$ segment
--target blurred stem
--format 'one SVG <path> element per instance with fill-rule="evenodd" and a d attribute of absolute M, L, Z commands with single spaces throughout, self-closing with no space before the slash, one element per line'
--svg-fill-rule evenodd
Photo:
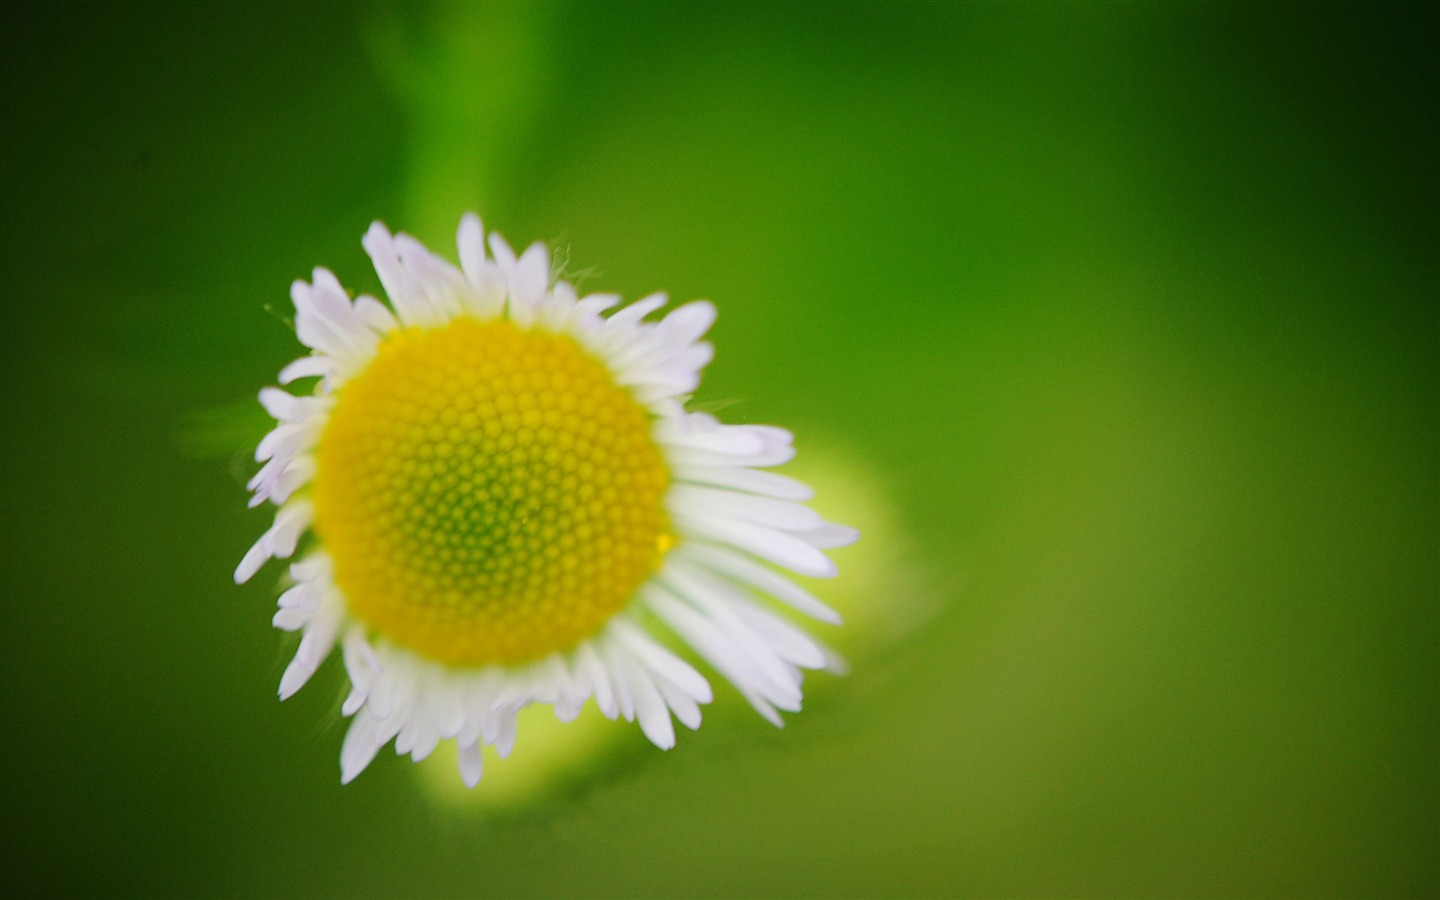
<path fill-rule="evenodd" d="M 380 7 L 366 32 L 367 44 L 381 79 L 402 103 L 410 120 L 403 225 L 398 226 L 428 242 L 441 244 L 452 235 L 457 221 L 466 209 L 489 213 L 498 200 L 496 188 L 524 146 L 544 104 L 552 53 L 551 28 L 558 6 L 542 3 L 438 3 Z"/>

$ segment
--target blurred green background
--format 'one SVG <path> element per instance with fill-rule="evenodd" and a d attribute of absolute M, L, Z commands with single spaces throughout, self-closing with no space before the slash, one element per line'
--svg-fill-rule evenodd
<path fill-rule="evenodd" d="M 1440 241 L 1435 7 L 1262 4 L 700 5 L 254 5 L 46 5 L 3 12 L 4 429 L 3 625 L 0 636 L 5 893 L 171 896 L 1434 896 L 1440 893 Z M 546 239 L 598 272 L 587 287 L 717 301 L 716 358 L 700 396 L 732 419 L 792 426 L 802 454 L 848 459 L 894 520 L 866 537 L 906 551 L 866 584 L 870 619 L 933 613 L 901 640 L 858 636 L 851 676 L 817 679 L 809 708 L 778 733 L 723 695 L 707 726 L 668 754 L 645 750 L 522 811 L 479 812 L 439 801 L 409 764 L 387 754 L 353 786 L 338 785 L 337 667 L 283 706 L 273 696 L 289 647 L 270 626 L 270 585 L 233 586 L 230 572 L 268 518 L 244 507 L 245 448 L 262 424 L 252 398 L 299 349 L 286 325 L 289 281 L 324 263 L 354 289 L 376 288 L 358 240 L 372 218 L 416 234 L 450 257 L 459 213 L 474 208 L 517 245 Z"/>

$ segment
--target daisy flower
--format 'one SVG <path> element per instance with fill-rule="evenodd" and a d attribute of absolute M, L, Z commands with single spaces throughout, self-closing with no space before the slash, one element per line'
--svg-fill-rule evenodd
<path fill-rule="evenodd" d="M 351 296 L 325 268 L 292 286 L 297 337 L 311 351 L 279 372 L 280 385 L 314 379 L 309 394 L 265 387 L 259 400 L 277 423 L 257 447 L 252 504 L 277 506 L 273 524 L 244 556 L 234 577 L 244 583 L 270 559 L 292 559 L 274 625 L 303 635 L 278 687 L 281 700 L 297 692 L 338 644 L 351 688 L 341 711 L 351 719 L 341 750 L 342 781 L 350 782 L 387 743 L 419 762 L 443 740 L 456 740 L 461 778 L 472 787 L 481 777 L 483 744 L 506 756 L 515 741 L 517 711 L 544 703 L 566 721 L 591 700 L 605 716 L 633 721 L 661 749 L 676 742 L 672 717 L 693 730 L 712 694 L 708 680 L 670 646 L 688 647 L 773 724 L 801 705 L 802 670 L 827 666 L 827 651 L 773 608 L 776 602 L 827 623 L 839 616 L 776 569 L 813 577 L 836 574 L 824 550 L 853 542 L 858 532 L 823 520 L 805 504 L 813 495 L 807 485 L 767 469 L 793 458 L 791 433 L 769 426 L 729 425 L 684 407 L 714 349 L 702 339 L 716 316 L 709 302 L 692 302 L 650 322 L 667 301 L 660 293 L 627 305 L 608 293 L 580 297 L 569 283 L 551 280 L 546 249 L 537 243 L 520 255 L 468 214 L 458 228 L 459 268 L 376 222 L 362 239 L 390 302 Z"/>

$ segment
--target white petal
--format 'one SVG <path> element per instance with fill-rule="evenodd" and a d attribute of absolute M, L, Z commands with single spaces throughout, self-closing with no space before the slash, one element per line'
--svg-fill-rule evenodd
<path fill-rule="evenodd" d="M 263 462 L 275 457 L 286 458 L 292 457 L 315 437 L 315 429 L 307 427 L 305 423 L 280 424 L 264 436 L 257 446 L 254 457 L 257 462 Z"/>
<path fill-rule="evenodd" d="M 379 335 L 383 335 L 398 328 L 399 324 L 391 310 L 375 298 L 368 295 L 363 295 L 356 299 L 354 307 L 356 315 L 368 327 Z"/>
<path fill-rule="evenodd" d="M 348 784 L 366 768 L 389 738 L 382 724 L 367 713 L 363 712 L 355 717 L 343 740 L 340 759 L 342 774 L 342 784 Z"/>
<path fill-rule="evenodd" d="M 514 269 L 516 262 L 516 255 L 504 238 L 495 232 L 491 232 L 487 240 L 491 254 L 499 268 L 508 273 Z"/>
<path fill-rule="evenodd" d="M 677 563 L 666 568 L 664 578 L 674 589 L 674 593 L 693 604 L 752 661 L 758 673 L 773 690 L 774 698 L 799 704 L 800 696 L 800 675 L 772 643 L 741 617 L 736 608 L 751 602 L 742 589 L 702 572 Z M 812 648 L 815 667 L 824 664 L 817 648 Z"/>
<path fill-rule="evenodd" d="M 746 493 L 706 487 L 678 484 L 672 488 L 667 498 L 672 510 L 682 510 L 695 516 L 724 516 L 790 532 L 815 530 L 825 524 L 822 518 L 811 509 L 800 504 Z"/>
<path fill-rule="evenodd" d="M 320 606 L 306 629 L 295 655 L 282 677 L 279 689 L 279 696 L 282 701 L 289 698 L 306 683 L 332 649 L 336 639 L 343 614 L 343 604 L 332 590 L 330 595 L 322 599 Z"/>
<path fill-rule="evenodd" d="M 473 213 L 466 213 L 461 220 L 457 234 L 457 247 L 462 270 L 473 289 L 480 288 L 480 274 L 486 267 L 483 226 L 479 217 Z"/>
<path fill-rule="evenodd" d="M 634 699 L 630 683 L 621 670 L 622 666 L 616 657 L 623 656 L 623 651 L 617 652 L 613 644 L 606 642 L 595 643 L 595 649 L 610 679 L 611 686 L 615 694 L 615 701 L 620 717 L 628 721 L 634 721 L 635 713 Z"/>
<path fill-rule="evenodd" d="M 306 485 L 313 479 L 316 469 L 315 457 L 308 455 L 301 455 L 294 458 L 276 478 L 269 492 L 269 498 L 274 502 L 283 504 L 298 490 Z"/>
<path fill-rule="evenodd" d="M 636 716 L 643 732 L 650 741 L 661 749 L 669 750 L 675 743 L 675 735 L 668 708 L 648 673 L 624 651 L 617 648 L 610 656 L 616 665 L 617 680 L 624 680 L 634 701 Z"/>
<path fill-rule="evenodd" d="M 297 500 L 282 507 L 277 514 L 272 529 L 272 555 L 279 559 L 287 558 L 293 554 L 300 536 L 309 526 L 313 518 L 313 506 L 308 500 Z"/>
<path fill-rule="evenodd" d="M 448 739 L 456 737 L 464 723 L 465 712 L 463 704 L 455 689 L 454 681 L 448 680 L 441 686 L 433 707 L 436 729 L 440 738 Z"/>
<path fill-rule="evenodd" d="M 440 737 L 437 721 L 431 716 L 422 714 L 414 717 L 416 732 L 415 742 L 410 752 L 413 761 L 419 762 L 428 757 L 438 744 Z"/>
<path fill-rule="evenodd" d="M 333 370 L 333 363 L 323 355 L 311 355 L 296 359 L 281 370 L 277 380 L 282 385 L 291 383 L 296 380 L 307 377 L 326 376 Z"/>
<path fill-rule="evenodd" d="M 434 325 L 436 317 L 423 292 L 414 284 L 413 280 L 402 264 L 392 235 L 384 225 L 378 221 L 373 223 L 362 239 L 362 243 L 401 322 L 408 325 Z"/>
<path fill-rule="evenodd" d="M 780 658 L 803 668 L 820 669 L 826 667 L 826 656 L 822 648 L 804 632 L 755 603 L 747 600 L 743 602 L 731 602 L 734 610 L 756 634 L 762 637 Z"/>
<path fill-rule="evenodd" d="M 616 294 L 591 294 L 577 301 L 577 312 L 585 316 L 597 315 L 620 304 L 622 298 Z"/>
<path fill-rule="evenodd" d="M 299 630 L 309 623 L 313 615 L 313 610 L 292 607 L 279 609 L 272 618 L 272 625 L 278 629 L 286 631 L 294 631 Z"/>
<path fill-rule="evenodd" d="M 697 702 L 679 688 L 663 679 L 656 679 L 655 684 L 666 704 L 675 717 L 679 721 L 692 731 L 697 729 L 701 723 L 702 716 L 700 708 Z"/>
<path fill-rule="evenodd" d="M 381 672 L 381 666 L 370 643 L 365 636 L 363 627 L 358 624 L 350 628 L 342 642 L 342 652 L 346 670 L 352 685 L 352 690 L 342 706 L 342 715 L 351 716 L 368 700 L 371 686 L 376 678 Z"/>
<path fill-rule="evenodd" d="M 259 393 L 259 400 L 261 404 L 270 415 L 278 421 L 295 421 L 301 417 L 303 408 L 300 399 L 278 388 L 272 387 L 264 387 Z"/>
<path fill-rule="evenodd" d="M 834 563 L 819 550 L 808 543 L 785 532 L 751 523 L 706 516 L 693 516 L 676 511 L 677 523 L 685 533 L 731 545 L 800 574 L 816 577 L 832 577 L 837 571 Z"/>
<path fill-rule="evenodd" d="M 270 534 L 268 530 L 244 555 L 234 574 L 234 581 L 238 584 L 242 584 L 249 580 L 271 557 L 270 548 Z"/>
<path fill-rule="evenodd" d="M 462 274 L 447 262 L 434 255 L 412 237 L 402 234 L 395 237 L 395 245 L 402 263 L 410 274 L 416 289 L 424 293 L 432 311 L 441 321 L 447 321 L 460 312 L 462 296 L 470 291 Z"/>
<path fill-rule="evenodd" d="M 527 307 L 533 308 L 540 300 L 545 293 L 549 280 L 549 252 L 543 244 L 535 243 L 526 249 L 517 262 L 511 280 L 511 294 Z"/>
<path fill-rule="evenodd" d="M 763 450 L 748 454 L 726 453 L 670 444 L 667 448 L 667 455 L 677 467 L 686 468 L 693 466 L 734 466 L 765 467 L 781 465 L 794 458 L 795 452 L 791 443 L 778 440 L 774 434 L 757 426 L 725 426 L 745 430 L 760 440 Z"/>
<path fill-rule="evenodd" d="M 657 331 L 666 343 L 678 347 L 690 344 L 696 341 L 710 329 L 716 318 L 716 308 L 707 301 L 693 301 L 677 308 L 665 316 L 658 324 Z"/>
<path fill-rule="evenodd" d="M 773 706 L 789 710 L 798 710 L 801 698 L 798 687 L 793 682 L 777 683 L 760 669 L 746 648 L 742 648 L 711 619 L 653 583 L 643 587 L 641 593 L 649 607 L 741 692 L 761 714 L 771 721 L 780 723 Z"/>
<path fill-rule="evenodd" d="M 839 614 L 784 576 L 740 554 L 726 548 L 691 542 L 676 551 L 679 558 L 692 560 L 713 571 L 755 588 L 814 618 L 837 625 L 842 622 Z"/>
<path fill-rule="evenodd" d="M 472 789 L 477 786 L 482 776 L 483 770 L 483 757 L 481 749 L 477 743 L 471 743 L 459 745 L 457 753 L 457 763 L 462 780 L 467 787 Z"/>
<path fill-rule="evenodd" d="M 661 293 L 655 293 L 626 306 L 606 319 L 606 331 L 622 332 L 635 327 L 643 317 L 665 305 L 668 301 L 668 295 Z"/>
<path fill-rule="evenodd" d="M 708 429 L 688 429 L 681 423 L 662 423 L 657 429 L 657 438 L 669 445 L 710 451 L 721 454 L 743 456 L 758 454 L 764 451 L 766 445 L 760 436 L 740 427 Z"/>
<path fill-rule="evenodd" d="M 644 666 L 676 686 L 687 695 L 700 702 L 709 703 L 712 698 L 710 686 L 703 676 L 691 666 L 656 642 L 635 625 L 618 617 L 611 625 L 611 632 Z"/>
<path fill-rule="evenodd" d="M 704 484 L 799 502 L 810 501 L 814 496 L 814 491 L 807 485 L 795 479 L 771 472 L 735 466 L 689 466 L 676 473 L 677 480 L 686 483 Z"/>
<path fill-rule="evenodd" d="M 608 671 L 598 657 L 595 650 L 589 642 L 584 642 L 575 650 L 575 659 L 577 668 L 584 673 L 593 691 L 593 697 L 597 707 L 606 718 L 613 720 L 618 716 L 618 707 Z"/>
<path fill-rule="evenodd" d="M 513 749 L 517 733 L 515 716 L 507 713 L 498 720 L 498 730 L 495 738 L 491 743 L 500 758 L 507 758 Z"/>
<path fill-rule="evenodd" d="M 308 582 L 302 582 L 292 586 L 280 595 L 276 604 L 282 609 L 301 608 L 312 614 L 318 607 L 320 598 L 320 591 L 316 585 Z"/>
<path fill-rule="evenodd" d="M 796 536 L 806 541 L 816 548 L 826 549 L 847 546 L 856 542 L 859 538 L 859 531 L 851 527 L 832 523 L 824 523 L 813 529 L 794 533 Z"/>

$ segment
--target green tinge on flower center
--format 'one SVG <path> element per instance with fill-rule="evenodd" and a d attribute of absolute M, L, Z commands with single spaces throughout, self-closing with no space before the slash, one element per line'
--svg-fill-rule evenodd
<path fill-rule="evenodd" d="M 508 321 L 461 318 L 434 330 L 400 330 L 385 339 L 375 360 L 342 387 L 319 443 L 313 493 L 316 528 L 351 612 L 379 634 L 431 660 L 461 666 L 519 663 L 572 647 L 600 629 L 656 568 L 673 541 L 663 503 L 670 473 L 651 435 L 650 416 L 600 362 L 569 337 L 521 329 Z"/>

